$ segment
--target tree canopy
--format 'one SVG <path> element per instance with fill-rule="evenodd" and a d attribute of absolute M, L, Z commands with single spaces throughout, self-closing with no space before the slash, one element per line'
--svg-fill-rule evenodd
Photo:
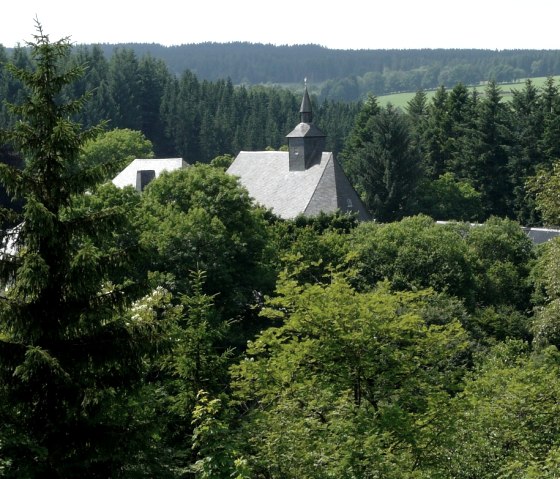
<path fill-rule="evenodd" d="M 483 99 L 459 84 L 450 91 L 442 87 L 430 102 L 419 92 L 406 112 L 378 105 L 373 96 L 359 110 L 327 102 L 321 105 L 333 129 L 337 112 L 356 120 L 350 137 L 338 128 L 337 141 L 345 151 L 344 163 L 366 199 L 379 195 L 370 205 L 384 221 L 358 222 L 357 217 L 338 213 L 284 220 L 255 205 L 237 179 L 223 171 L 232 158 L 226 145 L 230 138 L 262 144 L 276 137 L 254 127 L 263 118 L 276 128 L 295 99 L 281 90 L 237 88 L 227 81 L 201 82 L 192 72 L 170 79 L 159 62 L 120 52 L 114 65 L 103 60 L 98 49 L 73 56 L 68 38 L 52 43 L 39 26 L 28 49 L 17 49 L 7 69 L 15 79 L 0 85 L 9 105 L 0 111 L 0 151 L 9 160 L 0 164 L 0 182 L 11 200 L 1 211 L 0 300 L 0 476 L 11 478 L 293 478 L 555 478 L 560 470 L 558 410 L 560 243 L 557 239 L 536 247 L 513 217 L 554 223 L 558 217 L 556 143 L 558 91 L 552 79 L 540 91 L 528 83 L 509 103 L 491 83 Z M 180 140 L 191 151 L 220 152 L 210 164 L 199 163 L 158 177 L 141 192 L 106 181 L 128 160 L 170 147 L 161 138 Z M 434 216 L 451 212 L 459 219 L 480 221 L 437 223 L 424 209 Z M 160 92 L 135 103 L 134 90 Z M 178 121 L 157 119 L 158 104 Z M 120 101 L 110 93 L 120 77 L 129 87 L 119 86 Z M 256 116 L 235 110 L 246 103 L 255 106 Z M 233 131 L 225 117 L 248 123 Z M 109 123 L 94 123 L 106 105 Z M 90 59 L 95 68 L 81 68 L 79 58 Z M 129 123 L 107 131 L 111 120 Z M 223 131 L 213 142 L 209 131 Z M 97 93 L 85 93 L 98 81 Z"/>

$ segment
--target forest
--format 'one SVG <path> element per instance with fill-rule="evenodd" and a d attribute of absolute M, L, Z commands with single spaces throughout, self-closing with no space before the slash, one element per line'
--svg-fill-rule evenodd
<path fill-rule="evenodd" d="M 2 105 L 0 182 L 11 202 L 0 210 L 3 249 L 0 262 L 0 476 L 8 478 L 224 478 L 552 479 L 560 476 L 559 240 L 535 246 L 520 227 L 519 220 L 560 225 L 559 91 L 552 78 L 541 91 L 527 81 L 511 101 L 504 101 L 494 81 L 481 97 L 460 83 L 449 89 L 442 85 L 430 103 L 420 90 L 405 111 L 379 106 L 374 96 L 353 106 L 329 101 L 316 106 L 331 122 L 320 126 L 339 141 L 342 164 L 377 221 L 359 223 L 354 217 L 338 214 L 284 220 L 252 202 L 246 190 L 224 170 L 235 153 L 230 128 L 243 146 L 274 147 L 297 120 L 298 98 L 281 89 L 235 87 L 226 80 L 200 80 L 190 71 L 175 79 L 159 61 L 123 50 L 119 69 L 95 50 L 76 53 L 67 39 L 51 41 L 39 26 L 27 50 L 5 55 L 0 76 Z M 117 189 L 109 180 L 131 160 L 192 147 L 191 167 L 159 176 L 141 194 L 132 188 Z M 275 126 L 288 127 L 275 137 L 259 136 L 249 143 L 250 133 Z M 202 157 L 203 130 L 216 147 Z M 208 131 L 202 127 L 203 118 L 214 123 Z M 346 124 L 335 135 L 336 119 Z"/>
<path fill-rule="evenodd" d="M 235 42 L 226 44 L 208 43 L 165 47 L 155 44 L 125 44 L 117 45 L 105 44 L 99 46 L 108 59 L 115 51 L 123 48 L 133 50 L 137 56 L 150 55 L 165 62 L 173 75 L 179 75 L 188 69 L 203 80 L 215 81 L 228 78 L 236 85 L 301 85 L 303 78 L 307 78 L 315 93 L 322 100 L 326 99 L 350 101 L 364 100 L 369 93 L 380 95 L 401 91 L 415 91 L 421 89 L 433 89 L 443 85 L 449 88 L 460 82 L 467 85 L 475 85 L 486 81 L 512 82 L 531 77 L 542 77 L 560 74 L 560 50 L 490 50 L 446 49 L 370 50 L 334 50 L 315 45 L 278 46 Z"/>
<path fill-rule="evenodd" d="M 380 95 L 403 91 L 413 92 L 422 89 L 434 89 L 442 85 L 451 88 L 456 84 L 475 85 L 489 81 L 500 83 L 520 81 L 527 78 L 560 75 L 560 50 L 522 50 L 436 49 L 378 50 L 335 50 L 316 45 L 306 45 L 280 46 L 233 42 L 192 44 L 166 47 L 158 44 L 125 44 L 77 45 L 76 50 L 98 50 L 107 60 L 127 49 L 139 57 L 149 56 L 162 61 L 173 76 L 179 77 L 188 69 L 200 79 L 214 82 L 228 78 L 235 86 L 280 85 L 295 89 L 300 88 L 304 78 L 308 79 L 313 92 L 321 100 L 364 101 L 369 94 Z M 7 49 L 8 54 L 14 54 L 14 49 Z"/>

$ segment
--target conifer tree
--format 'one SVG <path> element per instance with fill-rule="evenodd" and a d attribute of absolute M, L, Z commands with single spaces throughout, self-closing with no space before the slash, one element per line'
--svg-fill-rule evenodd
<path fill-rule="evenodd" d="M 80 162 L 81 147 L 98 133 L 100 128 L 84 130 L 70 119 L 84 103 L 84 98 L 71 101 L 63 100 L 62 90 L 84 72 L 80 67 L 63 68 L 72 46 L 67 38 L 52 43 L 37 22 L 37 31 L 29 45 L 34 65 L 31 70 L 10 66 L 10 71 L 25 85 L 25 99 L 21 104 L 9 106 L 17 121 L 12 129 L 0 131 L 0 144 L 8 144 L 21 154 L 26 163 L 22 171 L 0 164 L 0 180 L 11 196 L 25 201 L 22 213 L 3 211 L 2 219 L 18 220 L 16 229 L 4 229 L 2 236 L 4 248 L 0 260 L 0 278 L 3 288 L 0 304 L 0 473 L 3 477 L 96 478 L 153 476 L 146 465 L 150 422 L 146 401 L 139 398 L 146 361 L 163 335 L 157 315 L 133 315 L 126 306 L 142 292 L 138 281 L 126 280 L 128 268 L 139 252 L 123 211 L 131 204 L 115 200 L 110 208 L 94 202 L 92 194 L 99 177 L 99 169 L 85 170 Z"/>
<path fill-rule="evenodd" d="M 424 145 L 423 147 L 425 156 L 424 163 L 424 170 L 428 177 L 432 179 L 437 179 L 448 170 L 451 157 L 450 145 L 451 131 L 451 121 L 449 117 L 449 94 L 444 86 L 440 86 L 431 101 L 427 109 L 428 113 L 428 117 L 424 131 Z"/>
<path fill-rule="evenodd" d="M 512 133 L 514 140 L 508 165 L 508 170 L 513 190 L 513 205 L 516 219 L 526 226 L 539 223 L 541 218 L 536 214 L 534 200 L 527 194 L 525 183 L 527 178 L 534 175 L 538 166 L 544 163 L 545 156 L 539 147 L 539 140 L 543 138 L 544 128 L 544 115 L 542 109 L 542 98 L 536 86 L 528 78 L 522 90 L 513 90 L 511 103 L 512 111 Z"/>
<path fill-rule="evenodd" d="M 502 94 L 495 82 L 490 82 L 485 91 L 485 96 L 478 106 L 478 112 L 476 122 L 476 132 L 471 141 L 469 157 L 472 161 L 470 168 L 470 176 L 467 177 L 482 194 L 483 201 L 488 214 L 513 217 L 512 208 L 512 186 L 507 170 L 512 136 L 509 123 L 510 113 L 510 105 L 502 101 Z"/>
<path fill-rule="evenodd" d="M 551 167 L 554 161 L 560 158 L 560 89 L 553 78 L 549 77 L 546 81 L 542 89 L 541 101 L 543 120 L 543 132 L 539 142 L 539 149 L 542 153 L 544 166 Z"/>
<path fill-rule="evenodd" d="M 365 127 L 357 122 L 351 137 L 350 147 L 346 150 L 347 168 L 369 210 L 376 219 L 383 222 L 398 220 L 408 213 L 420 175 L 419 156 L 414 147 L 407 118 L 389 104 L 376 114 L 366 117 Z M 364 118 L 367 111 L 375 107 L 374 103 L 365 106 L 358 119 Z M 353 149 L 354 145 L 361 145 L 361 147 Z"/>

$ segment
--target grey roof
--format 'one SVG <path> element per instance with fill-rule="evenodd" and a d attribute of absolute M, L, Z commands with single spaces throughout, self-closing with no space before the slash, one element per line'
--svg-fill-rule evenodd
<path fill-rule="evenodd" d="M 302 123 L 311 123 L 313 119 L 312 106 L 310 98 L 308 93 L 307 86 L 305 86 L 304 94 L 302 100 L 300 108 L 300 115 Z"/>
<path fill-rule="evenodd" d="M 539 228 L 523 227 L 523 229 L 529 237 L 530 237 L 534 244 L 539 244 L 544 243 L 556 237 L 560 236 L 560 230 L 555 229 L 543 228 Z"/>
<path fill-rule="evenodd" d="M 144 170 L 154 170 L 156 179 L 163 171 L 172 171 L 189 166 L 182 158 L 163 158 L 161 159 L 135 159 L 120 173 L 112 180 L 113 184 L 120 188 L 127 186 L 136 186 L 137 172 Z"/>
<path fill-rule="evenodd" d="M 277 215 L 285 219 L 293 218 L 300 214 L 313 217 L 321 212 L 330 213 L 339 210 L 343 212 L 357 212 L 361 220 L 371 219 L 363 204 L 331 152 L 323 152 L 320 162 L 313 165 L 303 171 L 289 171 L 289 152 L 270 151 L 244 152 L 239 153 L 227 172 L 240 178 L 240 182 L 248 191 L 251 197 L 259 204 L 271 209 Z"/>
<path fill-rule="evenodd" d="M 310 113 L 312 112 L 312 108 L 310 98 L 308 92 L 307 87 L 305 87 L 304 94 L 302 100 L 302 102 L 300 108 L 300 113 Z"/>
<path fill-rule="evenodd" d="M 300 137 L 325 137 L 326 135 L 317 127 L 311 123 L 307 123 L 301 122 L 285 137 L 289 138 Z"/>

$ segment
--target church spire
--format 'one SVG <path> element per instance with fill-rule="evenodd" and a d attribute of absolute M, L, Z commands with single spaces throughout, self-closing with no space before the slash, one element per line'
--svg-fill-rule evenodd
<path fill-rule="evenodd" d="M 306 77 L 304 81 L 305 85 L 304 93 L 300 109 L 300 115 L 302 123 L 312 123 L 312 118 L 313 120 L 311 101 L 308 92 L 307 85 L 307 81 Z"/>

